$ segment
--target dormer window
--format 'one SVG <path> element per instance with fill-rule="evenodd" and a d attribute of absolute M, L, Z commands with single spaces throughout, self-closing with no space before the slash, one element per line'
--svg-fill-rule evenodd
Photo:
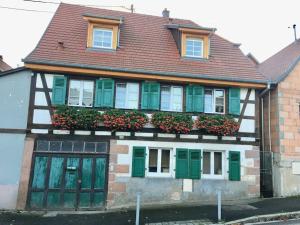
<path fill-rule="evenodd" d="M 185 56 L 190 57 L 204 58 L 203 57 L 203 39 L 195 38 L 187 38 L 186 41 L 186 52 Z"/>
<path fill-rule="evenodd" d="M 112 49 L 113 45 L 113 32 L 111 29 L 95 28 L 93 30 L 93 47 L 96 48 L 103 48 Z"/>
<path fill-rule="evenodd" d="M 124 20 L 120 17 L 114 17 L 98 15 L 90 14 L 85 14 L 84 13 L 83 18 L 88 21 L 87 38 L 87 48 L 109 49 L 116 50 L 117 50 L 119 39 L 119 34 L 120 26 Z"/>

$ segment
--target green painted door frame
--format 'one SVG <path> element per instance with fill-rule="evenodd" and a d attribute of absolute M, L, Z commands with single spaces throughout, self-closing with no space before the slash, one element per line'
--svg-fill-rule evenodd
<path fill-rule="evenodd" d="M 33 158 L 27 204 L 28 209 L 80 209 L 92 209 L 103 208 L 105 205 L 107 194 L 107 167 L 108 159 L 106 154 L 95 154 L 81 153 L 83 154 L 73 153 L 69 154 L 63 153 L 49 153 L 35 152 Z"/>

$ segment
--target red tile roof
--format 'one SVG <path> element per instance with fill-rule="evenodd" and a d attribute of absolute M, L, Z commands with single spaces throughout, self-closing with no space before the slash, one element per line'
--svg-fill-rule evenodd
<path fill-rule="evenodd" d="M 298 62 L 299 62 L 300 58 L 300 42 L 299 40 L 292 43 L 280 51 L 263 62 L 258 67 L 260 72 L 267 78 L 271 81 L 276 83 L 279 82 L 287 76 Z"/>
<path fill-rule="evenodd" d="M 3 58 L 1 54 L 0 56 L 0 72 L 2 72 L 12 69 L 12 67 L 11 67 L 6 63 L 3 61 Z"/>
<path fill-rule="evenodd" d="M 264 83 L 265 79 L 256 69 L 245 55 L 241 51 L 237 46 L 215 34 L 212 35 L 210 45 L 210 58 L 207 60 L 194 60 L 182 58 L 178 50 L 174 39 L 170 31 L 166 26 L 170 22 L 169 18 L 132 13 L 100 9 L 62 3 L 59 7 L 42 38 L 37 46 L 29 56 L 23 62 L 57 65 L 64 65 L 121 71 L 148 73 L 163 75 L 170 75 L 225 80 L 257 82 Z M 100 16 L 115 17 L 123 17 L 123 22 L 120 33 L 120 46 L 117 50 L 112 52 L 98 51 L 86 49 L 87 30 L 88 22 L 83 19 L 83 14 L 95 14 Z M 190 26 L 199 26 L 193 22 L 188 20 L 173 19 L 171 23 Z M 63 42 L 65 48 L 58 48 L 58 42 Z"/>

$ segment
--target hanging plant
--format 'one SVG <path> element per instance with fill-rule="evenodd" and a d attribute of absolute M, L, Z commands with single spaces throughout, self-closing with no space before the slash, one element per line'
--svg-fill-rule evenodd
<path fill-rule="evenodd" d="M 151 122 L 155 127 L 160 129 L 162 131 L 168 133 L 188 133 L 192 130 L 193 126 L 193 121 L 191 116 L 186 114 L 180 113 L 159 112 L 155 112 L 157 113 L 153 113 Z"/>
<path fill-rule="evenodd" d="M 207 115 L 201 114 L 203 115 L 199 115 L 195 123 L 196 126 L 201 132 L 209 134 L 213 134 L 219 136 L 223 136 L 234 135 L 238 132 L 239 128 L 239 124 L 235 121 L 233 117 L 229 116 L 221 115 Z"/>
<path fill-rule="evenodd" d="M 115 109 L 111 109 L 103 113 L 101 119 L 102 120 L 105 127 L 113 131 L 120 130 L 134 131 L 141 130 L 145 125 L 148 121 L 148 119 L 145 113 L 134 110 L 129 112 L 126 112 L 122 110 Z"/>

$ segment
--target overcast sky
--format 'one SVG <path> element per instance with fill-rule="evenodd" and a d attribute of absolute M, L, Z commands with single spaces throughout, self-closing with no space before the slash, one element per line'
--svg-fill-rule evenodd
<path fill-rule="evenodd" d="M 192 0 L 65 0 L 62 2 L 77 4 L 108 6 L 124 6 L 129 8 L 132 3 L 134 6 L 135 12 L 160 16 L 163 9 L 168 8 L 171 12 L 171 17 L 189 19 L 196 21 L 199 25 L 217 28 L 217 33 L 223 37 L 235 43 L 242 43 L 241 48 L 245 54 L 251 52 L 259 61 L 263 61 L 290 43 L 294 40 L 293 30 L 287 27 L 297 23 L 300 37 L 300 0 Z M 58 6 L 57 4 L 34 3 L 22 0 L 0 0 L 0 54 L 4 56 L 5 61 L 14 67 L 22 64 L 21 60 L 33 50 L 46 28 Z M 46 12 L 32 12 L 7 9 L 1 7 L 7 7 L 44 11 Z M 120 10 L 127 10 L 119 7 L 113 7 L 113 9 Z M 44 1 L 61 2 L 58 0 L 41 0 Z"/>

